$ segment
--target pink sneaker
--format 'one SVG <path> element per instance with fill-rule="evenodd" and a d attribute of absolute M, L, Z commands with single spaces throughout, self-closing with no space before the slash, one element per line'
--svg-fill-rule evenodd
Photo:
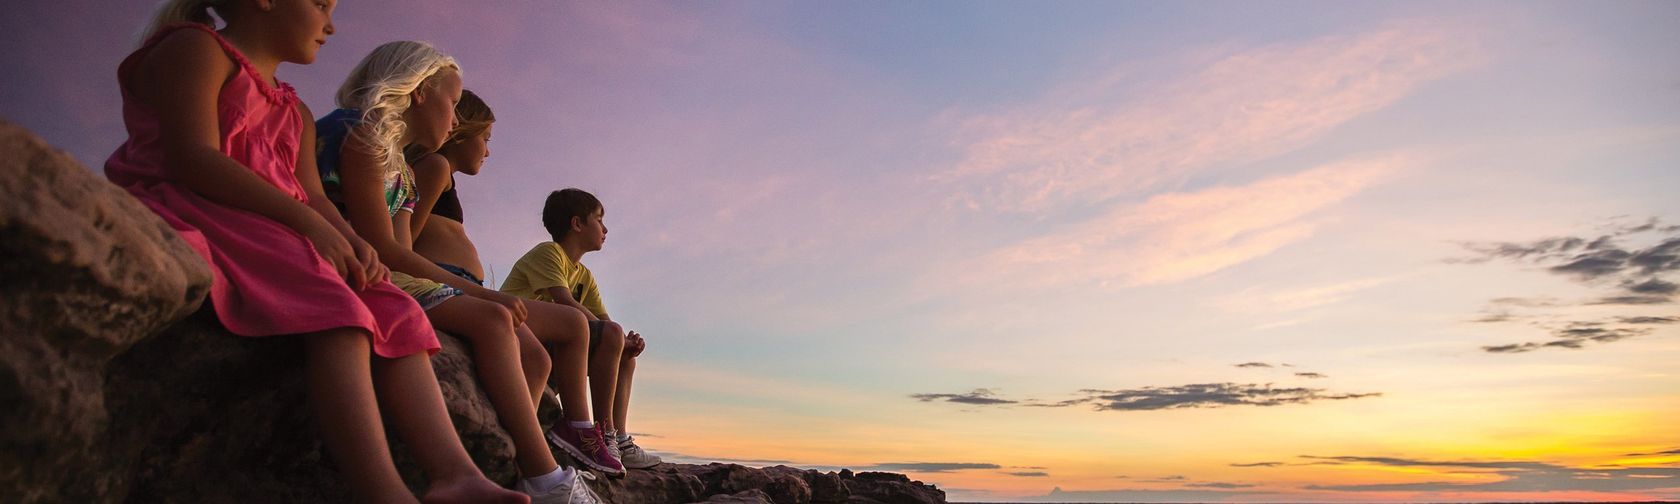
<path fill-rule="evenodd" d="M 626 474 L 622 464 L 610 451 L 598 426 L 580 429 L 570 427 L 566 420 L 560 420 L 548 431 L 547 436 L 550 442 L 565 451 L 572 457 L 589 467 L 607 474 L 616 476 Z"/>

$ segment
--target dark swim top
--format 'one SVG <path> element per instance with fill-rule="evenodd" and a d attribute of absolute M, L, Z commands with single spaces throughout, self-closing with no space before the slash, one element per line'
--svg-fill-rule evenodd
<path fill-rule="evenodd" d="M 448 189 L 441 193 L 431 212 L 432 215 L 448 218 L 455 221 L 464 223 L 463 211 L 459 202 L 453 178 L 451 178 L 450 185 Z"/>

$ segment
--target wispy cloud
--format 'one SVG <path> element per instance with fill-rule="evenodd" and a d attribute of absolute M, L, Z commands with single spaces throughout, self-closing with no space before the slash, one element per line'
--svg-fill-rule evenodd
<path fill-rule="evenodd" d="M 1057 407 L 1088 405 L 1099 411 L 1136 411 L 1191 408 L 1213 408 L 1233 406 L 1269 406 L 1378 397 L 1381 393 L 1331 393 L 1323 389 L 1296 387 L 1275 387 L 1269 384 L 1210 383 L 1185 385 L 1172 387 L 1150 387 L 1122 390 L 1082 390 L 1083 397 L 1047 404 L 1031 404 L 1032 406 Z"/>
<path fill-rule="evenodd" d="M 1217 187 L 1191 192 L 1159 194 L 1137 204 L 1119 204 L 1094 218 L 998 249 L 975 260 L 959 263 L 946 271 L 947 276 L 973 284 L 994 284 L 1004 279 L 1028 287 L 1043 288 L 1070 285 L 1099 285 L 1130 286 L 1172 283 L 1207 275 L 1269 254 L 1285 246 L 1311 236 L 1320 224 L 1311 216 L 1366 189 L 1412 161 L 1397 155 L 1336 162 L 1298 173 L 1269 178 L 1243 186 Z"/>
<path fill-rule="evenodd" d="M 715 462 L 756 467 L 761 467 L 777 465 L 793 465 L 797 464 L 803 466 L 807 464 L 799 464 L 795 461 L 776 459 L 762 459 L 691 455 L 682 453 L 652 450 L 648 451 L 666 460 L 687 463 L 703 464 Z"/>
<path fill-rule="evenodd" d="M 917 473 L 943 473 L 966 470 L 981 470 L 1002 469 L 998 464 L 986 463 L 947 462 L 889 462 L 880 463 L 862 468 L 867 470 L 912 472 Z"/>
<path fill-rule="evenodd" d="M 1657 276 L 1680 270 L 1680 236 L 1669 236 L 1650 246 L 1623 248 L 1617 241 L 1633 235 L 1656 231 L 1667 233 L 1667 228 L 1657 228 L 1653 217 L 1651 225 L 1619 229 L 1615 232 L 1589 239 L 1584 237 L 1557 237 L 1528 242 L 1474 242 L 1460 244 L 1475 254 L 1471 257 L 1448 259 L 1454 263 L 1481 263 L 1501 259 L 1542 266 L 1547 271 L 1593 285 L 1602 280 L 1617 280 L 1627 292 L 1645 295 L 1674 294 L 1680 287 Z"/>
<path fill-rule="evenodd" d="M 1022 471 L 1020 472 L 1006 472 L 1003 474 L 1020 477 L 1048 477 L 1049 473 L 1042 471 Z"/>
<path fill-rule="evenodd" d="M 1352 119 L 1395 102 L 1422 85 L 1473 64 L 1478 59 L 1472 42 L 1434 22 L 1395 23 L 1375 31 L 1289 43 L 1230 53 L 1207 64 L 1199 73 L 1163 85 L 1135 101 L 1114 103 L 1117 88 L 1136 81 L 1127 68 L 1115 69 L 1113 75 L 1083 80 L 1083 84 L 1062 89 L 1020 109 L 980 115 L 962 122 L 968 145 L 965 159 L 936 179 L 960 184 L 959 200 L 972 208 L 1010 212 L 1036 212 L 1081 206 L 1128 194 L 1143 194 L 1178 183 L 1190 173 L 1220 162 L 1258 159 L 1299 148 Z"/>
<path fill-rule="evenodd" d="M 1224 489 L 1251 488 L 1258 485 L 1249 484 L 1222 482 L 1198 482 L 1196 483 L 1188 483 L 1183 486 L 1190 488 L 1211 488 Z"/>
<path fill-rule="evenodd" d="M 1265 462 L 1245 463 L 1231 463 L 1230 466 L 1235 467 L 1277 467 L 1285 464 L 1282 462 L 1269 461 Z"/>
<path fill-rule="evenodd" d="M 1269 368 L 1273 367 L 1272 365 L 1267 363 L 1261 362 L 1247 362 L 1245 363 L 1237 364 L 1233 367 L 1244 368 Z"/>
<path fill-rule="evenodd" d="M 1552 330 L 1553 340 L 1544 342 L 1534 342 L 1489 346 L 1484 346 L 1483 350 L 1492 353 L 1521 353 L 1548 348 L 1580 349 L 1589 343 L 1609 343 L 1650 334 L 1652 329 L 1645 327 L 1605 327 L 1605 323 L 1593 322 L 1574 322 L 1565 327 Z M 1632 319 L 1646 321 L 1665 320 L 1667 317 L 1634 317 Z M 1648 323 L 1669 323 L 1667 322 L 1645 322 Z"/>
<path fill-rule="evenodd" d="M 1365 278 L 1324 285 L 1270 290 L 1259 288 L 1250 288 L 1219 298 L 1216 303 L 1227 309 L 1244 313 L 1261 313 L 1272 314 L 1304 310 L 1339 303 L 1359 292 L 1374 288 L 1398 280 L 1398 275 L 1387 277 Z"/>
<path fill-rule="evenodd" d="M 1360 492 L 1425 491 L 1486 491 L 1515 492 L 1580 491 L 1626 491 L 1680 487 L 1680 467 L 1639 467 L 1573 468 L 1540 461 L 1483 461 L 1471 460 L 1447 461 L 1390 457 L 1348 456 L 1321 457 L 1305 456 L 1317 463 L 1335 465 L 1373 465 L 1380 466 L 1486 470 L 1491 474 L 1504 477 L 1496 481 L 1468 483 L 1460 481 L 1445 481 L 1344 485 L 1311 485 L 1306 489 Z"/>
<path fill-rule="evenodd" d="M 943 401 L 953 403 L 973 405 L 998 405 L 1015 404 L 1020 401 L 998 398 L 993 390 L 981 388 L 964 394 L 948 394 L 926 393 L 913 394 L 909 397 L 925 402 Z"/>
<path fill-rule="evenodd" d="M 1318 379 L 1327 378 L 1327 376 L 1321 373 L 1313 372 L 1298 372 L 1293 374 L 1298 377 L 1312 379 Z"/>
<path fill-rule="evenodd" d="M 1065 490 L 1060 487 L 1056 487 L 1046 495 L 1025 499 L 1031 502 L 1126 502 L 1149 503 L 1180 502 L 1218 502 L 1232 500 L 1238 497 L 1251 498 L 1267 495 L 1237 490 L 1211 489 L 1147 489 L 1137 488 L 1078 490 Z"/>
<path fill-rule="evenodd" d="M 1581 303 L 1577 306 L 1652 306 L 1672 303 L 1680 287 L 1662 277 L 1680 269 L 1680 236 L 1673 236 L 1675 226 L 1664 226 L 1654 216 L 1639 225 L 1610 225 L 1607 233 L 1595 237 L 1569 236 L 1555 237 L 1527 242 L 1489 242 L 1460 244 L 1476 255 L 1447 260 L 1453 263 L 1476 264 L 1500 260 L 1541 266 L 1545 272 L 1563 276 L 1595 289 L 1611 288 L 1615 291 Z M 1626 315 L 1604 320 L 1576 320 L 1557 327 L 1546 323 L 1535 324 L 1547 329 L 1552 339 L 1546 340 L 1482 346 L 1482 350 L 1490 353 L 1517 354 L 1552 348 L 1563 349 L 1580 349 L 1595 343 L 1609 343 L 1647 335 L 1655 330 L 1649 326 L 1673 323 L 1679 319 L 1670 316 Z M 1489 302 L 1492 307 L 1473 323 L 1498 323 L 1533 318 L 1514 314 L 1511 310 L 1518 308 L 1554 310 L 1571 308 L 1570 304 L 1551 298 L 1497 298 Z M 1644 247 L 1624 247 L 1619 243 L 1652 233 L 1659 235 L 1655 243 Z"/>

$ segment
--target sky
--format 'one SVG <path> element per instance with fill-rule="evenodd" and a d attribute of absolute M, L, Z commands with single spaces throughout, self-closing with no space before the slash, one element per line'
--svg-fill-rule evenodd
<path fill-rule="evenodd" d="M 1680 2 L 619 2 L 342 0 L 333 36 L 315 64 L 279 69 L 317 114 L 326 114 L 338 84 L 362 55 L 390 39 L 429 40 L 461 61 L 465 81 L 498 115 L 484 173 L 458 180 L 468 231 L 497 282 L 520 255 L 545 239 L 539 208 L 550 190 L 579 186 L 603 199 L 609 233 L 604 250 L 586 256 L 615 319 L 646 336 L 629 425 L 643 446 L 672 460 L 897 471 L 947 490 L 952 500 L 1029 502 L 1488 501 L 1680 499 L 1680 308 L 1680 57 Z M 114 71 L 151 9 L 150 3 L 26 0 L 0 19 L 0 117 L 26 126 L 96 170 L 124 137 Z"/>

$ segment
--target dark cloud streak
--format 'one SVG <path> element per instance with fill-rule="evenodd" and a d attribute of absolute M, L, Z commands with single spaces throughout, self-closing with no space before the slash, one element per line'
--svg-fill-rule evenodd
<path fill-rule="evenodd" d="M 999 464 L 985 463 L 937 462 L 933 463 L 919 462 L 887 462 L 865 467 L 862 469 L 881 471 L 893 471 L 927 473 L 944 473 L 963 470 L 993 470 L 1002 468 Z"/>
<path fill-rule="evenodd" d="M 909 397 L 925 402 L 942 401 L 952 403 L 987 406 L 994 405 L 1005 405 L 1018 403 L 1020 401 L 998 398 L 993 390 L 981 388 L 965 394 L 941 394 L 929 393 L 913 394 Z"/>
<path fill-rule="evenodd" d="M 1580 306 L 1653 306 L 1673 303 L 1680 292 L 1680 286 L 1660 276 L 1680 269 L 1680 236 L 1659 237 L 1657 243 L 1643 248 L 1620 246 L 1618 238 L 1655 231 L 1670 233 L 1680 230 L 1680 226 L 1661 226 L 1659 219 L 1653 217 L 1638 225 L 1610 225 L 1610 233 L 1591 240 L 1579 237 L 1554 237 L 1526 243 L 1501 242 L 1460 244 L 1477 255 L 1473 258 L 1448 260 L 1457 263 L 1480 263 L 1501 259 L 1543 266 L 1547 272 L 1568 277 L 1580 283 L 1597 288 L 1613 287 L 1614 291 L 1602 293 L 1599 298 L 1574 304 Z M 1484 352 L 1500 354 L 1515 354 L 1547 349 L 1581 349 L 1591 344 L 1606 344 L 1647 335 L 1653 332 L 1652 325 L 1672 324 L 1680 320 L 1670 316 L 1626 315 L 1603 321 L 1578 321 L 1547 329 L 1552 339 L 1482 346 Z M 1508 307 L 1537 308 L 1556 308 L 1570 306 L 1545 299 L 1495 298 L 1481 316 L 1472 323 L 1500 323 L 1537 317 L 1513 314 Z"/>
<path fill-rule="evenodd" d="M 1329 393 L 1322 389 L 1298 387 L 1274 387 L 1269 384 L 1206 383 L 1167 387 L 1149 387 L 1120 390 L 1089 389 L 1080 391 L 1085 397 L 1034 406 L 1057 407 L 1088 405 L 1099 411 L 1138 411 L 1193 408 L 1214 408 L 1232 406 L 1267 406 L 1378 397 L 1381 393 Z"/>

